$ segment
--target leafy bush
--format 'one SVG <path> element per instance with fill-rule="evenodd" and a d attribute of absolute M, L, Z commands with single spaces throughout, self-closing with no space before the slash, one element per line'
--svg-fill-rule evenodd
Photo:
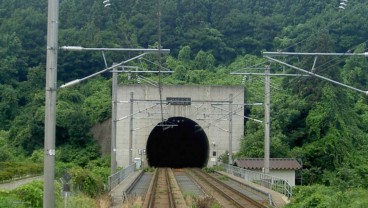
<path fill-rule="evenodd" d="M 313 208 L 328 208 L 332 207 L 337 208 L 343 208 L 347 207 L 352 208 L 359 208 L 368 206 L 368 191 L 364 189 L 358 189 L 342 191 L 338 191 L 333 187 L 329 187 L 321 185 L 315 185 L 311 186 L 306 186 L 296 187 L 290 204 L 285 207 L 290 208 L 308 207 Z"/>
<path fill-rule="evenodd" d="M 2 182 L 3 181 L 7 181 L 12 179 L 13 175 L 10 173 L 6 171 L 1 171 L 0 174 L 0 181 Z"/>
<path fill-rule="evenodd" d="M 217 166 L 213 166 L 213 169 L 216 171 L 225 171 L 225 168 L 223 166 L 215 165 Z"/>
<path fill-rule="evenodd" d="M 39 181 L 33 181 L 27 184 L 21 186 L 15 189 L 10 191 L 6 191 L 0 190 L 0 207 L 5 208 L 9 207 L 24 208 L 34 207 L 35 208 L 42 207 L 43 203 L 43 181 L 37 180 Z M 64 207 L 63 201 L 60 196 L 60 184 L 55 181 L 55 191 L 54 189 L 55 197 L 55 203 L 56 207 L 60 207 L 60 208 Z"/>
<path fill-rule="evenodd" d="M 93 197 L 100 195 L 104 190 L 104 186 L 107 182 L 108 177 L 110 174 L 110 156 L 104 156 L 100 157 L 98 151 L 98 146 L 92 143 L 83 148 L 76 148 L 70 145 L 65 145 L 61 147 L 57 153 L 58 160 L 56 164 L 56 173 L 57 177 L 63 177 L 65 173 L 69 173 L 72 177 L 72 181 L 73 189 L 76 193 L 80 192 L 88 196 Z"/>
<path fill-rule="evenodd" d="M 103 192 L 104 188 L 103 178 L 95 174 L 89 170 L 88 169 L 84 169 L 78 166 L 77 166 L 75 167 L 74 167 L 69 171 L 72 177 L 72 181 L 74 189 L 77 190 L 81 191 L 87 195 L 93 197 L 97 196 Z"/>
<path fill-rule="evenodd" d="M 11 191 L 6 191 L 0 190 L 0 207 L 11 207 L 24 208 L 26 207 L 25 204 L 20 203 L 21 201 L 21 200 L 16 194 L 9 192 Z"/>
<path fill-rule="evenodd" d="M 220 175 L 218 178 L 219 180 L 224 181 L 228 181 L 229 179 L 229 177 L 225 175 Z"/>
<path fill-rule="evenodd" d="M 92 142 L 89 143 L 82 147 L 78 147 L 71 145 L 64 145 L 58 149 L 61 151 L 59 153 L 58 151 L 56 156 L 59 162 L 60 161 L 66 163 L 72 163 L 79 166 L 84 167 L 88 164 L 89 161 L 97 159 L 100 156 L 99 151 L 99 146 L 96 144 Z"/>
<path fill-rule="evenodd" d="M 0 162 L 0 182 L 10 180 L 14 178 L 16 178 L 29 175 L 34 175 L 41 174 L 43 170 L 43 166 L 44 165 L 35 163 L 19 162 Z"/>
<path fill-rule="evenodd" d="M 56 160 L 55 174 L 57 178 L 63 177 L 65 173 L 74 166 L 76 166 L 72 163 L 68 163 L 57 161 Z"/>
<path fill-rule="evenodd" d="M 44 157 L 44 150 L 42 149 L 37 149 L 39 150 L 34 150 L 30 158 L 31 161 L 35 163 L 43 163 L 44 159 L 43 161 Z"/>
<path fill-rule="evenodd" d="M 147 167 L 143 169 L 143 172 L 154 172 L 155 170 L 155 168 L 153 167 Z"/>
<path fill-rule="evenodd" d="M 215 171 L 216 170 L 212 167 L 204 167 L 202 170 L 207 173 L 214 173 Z"/>
<path fill-rule="evenodd" d="M 110 159 L 111 159 L 109 155 L 105 156 L 104 156 L 95 160 L 90 161 L 87 165 L 86 168 L 90 170 L 95 176 L 101 178 L 103 182 L 103 183 L 107 184 L 108 177 L 110 174 Z"/>
<path fill-rule="evenodd" d="M 7 142 L 8 132 L 3 130 L 0 130 L 0 162 L 11 161 L 9 160 L 14 160 L 15 156 L 15 153 L 13 149 L 9 147 L 6 142 Z"/>
<path fill-rule="evenodd" d="M 55 203 L 56 208 L 64 208 L 66 203 L 66 207 L 77 208 L 87 208 L 96 207 L 96 204 L 94 199 L 86 195 L 82 194 L 77 194 L 75 195 L 69 196 L 65 202 L 65 198 Z"/>
<path fill-rule="evenodd" d="M 0 148 L 0 162 L 10 161 L 10 160 L 14 159 L 14 156 L 11 151 L 10 152 L 7 148 L 1 147 Z"/>
<path fill-rule="evenodd" d="M 29 183 L 20 187 L 19 187 L 13 191 L 12 192 L 18 196 L 23 202 L 28 202 L 30 206 L 28 207 L 42 207 L 43 195 L 43 182 L 41 181 L 33 181 Z"/>

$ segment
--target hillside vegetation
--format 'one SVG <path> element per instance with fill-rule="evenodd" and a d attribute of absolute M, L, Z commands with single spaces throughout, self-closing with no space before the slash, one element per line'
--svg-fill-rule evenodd
<path fill-rule="evenodd" d="M 263 77 L 255 76 L 245 77 L 230 75 L 230 72 L 263 72 L 256 69 L 244 69 L 262 67 L 269 64 L 261 55 L 263 51 L 318 52 L 333 52 L 346 53 L 367 51 L 368 31 L 368 4 L 362 0 L 350 0 L 345 10 L 338 9 L 339 1 L 335 0 L 226 0 L 161 0 L 161 46 L 171 50 L 170 55 L 163 55 L 161 63 L 164 67 L 175 71 L 173 75 L 162 75 L 161 80 L 164 84 L 229 85 L 245 85 L 245 102 L 264 102 L 264 88 Z M 304 169 L 299 176 L 302 180 L 302 186 L 297 187 L 290 207 L 367 207 L 368 202 L 368 100 L 365 94 L 310 76 L 306 77 L 272 77 L 271 102 L 271 157 L 297 157 L 303 164 Z M 0 162 L 17 162 L 26 160 L 42 165 L 44 132 L 45 72 L 46 55 L 47 1 L 5 0 L 0 3 Z M 93 181 L 94 187 L 102 187 L 109 170 L 109 161 L 98 153 L 98 147 L 89 132 L 92 126 L 111 117 L 111 73 L 106 73 L 74 87 L 58 90 L 56 135 L 57 155 L 57 174 L 61 175 L 68 171 L 81 180 L 74 183 L 83 184 L 86 179 Z M 78 45 L 89 47 L 154 48 L 158 46 L 157 8 L 156 1 L 120 0 L 110 0 L 112 6 L 104 7 L 101 0 L 61 0 L 59 20 L 59 46 Z M 329 57 L 318 57 L 313 72 L 363 90 L 368 90 L 368 57 L 348 56 Z M 106 67 L 100 52 L 76 52 L 59 50 L 58 64 L 58 86 L 66 82 L 89 75 Z M 245 135 L 239 152 L 235 157 L 263 157 L 264 126 L 246 119 Z M 282 60 L 307 70 L 312 68 L 315 57 L 289 56 Z M 158 61 L 157 55 L 148 55 L 143 59 L 130 63 L 145 69 L 156 69 Z M 120 62 L 138 54 L 132 52 L 106 52 L 107 63 Z M 244 109 L 246 116 L 262 120 L 264 112 L 263 107 L 255 106 Z M 295 70 L 272 63 L 271 68 L 274 73 L 295 73 Z M 81 185 L 83 192 L 92 197 L 100 194 L 100 190 Z M 135 76 L 128 80 L 128 75 L 119 75 L 120 84 L 138 83 Z M 158 81 L 158 75 L 148 75 L 150 79 Z M 18 197 L 13 192 L 11 197 Z"/>

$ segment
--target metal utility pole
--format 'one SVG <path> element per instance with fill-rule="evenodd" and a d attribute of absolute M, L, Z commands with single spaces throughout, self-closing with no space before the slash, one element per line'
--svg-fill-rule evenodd
<path fill-rule="evenodd" d="M 362 90 L 339 82 L 320 75 L 314 73 L 314 69 L 316 62 L 318 56 L 361 56 L 368 57 L 368 52 L 360 53 L 310 53 L 288 52 L 263 52 L 263 56 L 269 60 L 273 61 L 288 67 L 295 69 L 311 76 L 315 76 L 316 77 L 333 83 L 368 95 L 368 91 Z M 265 73 L 265 148 L 265 153 L 264 170 L 265 174 L 269 172 L 269 133 L 270 129 L 269 106 L 270 95 L 269 86 L 270 82 L 269 78 L 270 74 L 270 69 L 271 68 L 267 67 Z M 313 65 L 311 71 L 308 71 L 298 67 L 288 64 L 283 61 L 277 59 L 274 57 L 283 56 L 291 56 L 289 55 L 313 56 L 315 57 Z"/>
<path fill-rule="evenodd" d="M 246 73 L 236 72 L 231 73 L 229 74 L 236 75 L 256 75 L 265 76 L 265 98 L 264 107 L 265 113 L 264 117 L 265 129 L 264 135 L 265 133 L 264 142 L 264 163 L 263 172 L 267 174 L 268 172 L 269 174 L 270 154 L 270 97 L 271 99 L 270 90 L 270 77 L 273 76 L 290 76 L 297 77 L 304 76 L 308 76 L 310 75 L 296 74 L 271 74 L 270 71 L 270 66 L 265 67 L 267 68 L 250 68 L 253 69 L 260 69 L 265 70 L 265 73 L 261 73 L 245 72 Z"/>
<path fill-rule="evenodd" d="M 112 120 L 111 139 L 111 168 L 110 174 L 113 175 L 116 171 L 117 164 L 116 161 L 116 139 L 117 119 L 117 92 L 118 80 L 117 67 L 114 67 L 112 73 Z M 116 65 L 115 63 L 112 65 Z"/>
<path fill-rule="evenodd" d="M 133 130 L 133 114 L 134 94 L 133 92 L 130 92 L 130 113 L 131 117 L 130 115 L 129 126 L 130 130 L 129 131 L 129 165 L 132 164 L 132 146 Z"/>
<path fill-rule="evenodd" d="M 265 130 L 264 149 L 264 173 L 268 174 L 269 173 L 270 157 L 270 75 L 269 77 L 270 71 L 270 66 L 267 66 L 265 69 L 265 105 L 265 122 L 264 120 L 265 126 Z"/>
<path fill-rule="evenodd" d="M 233 98 L 233 94 L 230 94 L 229 97 L 229 164 L 230 166 L 233 162 L 232 155 L 232 117 L 233 111 L 232 106 Z"/>
<path fill-rule="evenodd" d="M 48 208 L 53 208 L 55 205 L 54 189 L 55 165 L 55 140 L 56 118 L 56 104 L 57 82 L 57 69 L 58 35 L 58 22 L 59 4 L 59 0 L 48 0 L 48 14 L 47 37 L 46 83 L 45 105 L 45 109 L 44 152 L 44 175 L 43 198 L 43 207 Z"/>

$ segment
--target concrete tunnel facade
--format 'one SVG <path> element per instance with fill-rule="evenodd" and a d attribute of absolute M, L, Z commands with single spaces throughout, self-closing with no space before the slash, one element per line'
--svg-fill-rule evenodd
<path fill-rule="evenodd" d="M 229 150 L 230 140 L 233 154 L 238 151 L 244 130 L 244 119 L 241 115 L 244 111 L 244 88 L 240 86 L 162 86 L 162 107 L 160 103 L 158 88 L 147 85 L 118 86 L 117 95 L 118 105 L 117 109 L 116 156 L 117 166 L 125 167 L 137 160 L 141 160 L 145 166 L 182 168 L 187 167 L 203 167 L 217 164 L 218 157 Z M 232 103 L 232 115 L 229 114 L 229 103 Z M 231 140 L 229 131 L 231 126 Z"/>

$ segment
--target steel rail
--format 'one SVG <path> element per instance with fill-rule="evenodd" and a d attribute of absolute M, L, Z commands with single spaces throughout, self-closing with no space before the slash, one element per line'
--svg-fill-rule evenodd
<path fill-rule="evenodd" d="M 156 169 L 155 174 L 153 180 L 150 185 L 149 190 L 147 193 L 145 201 L 143 205 L 143 207 L 150 208 L 158 207 L 162 207 L 164 206 L 162 205 L 167 203 L 169 208 L 176 208 L 176 205 L 174 201 L 174 196 L 173 198 L 172 194 L 168 170 L 167 168 L 160 168 Z"/>
<path fill-rule="evenodd" d="M 192 174 L 194 181 L 196 177 L 201 179 L 203 183 L 209 184 L 208 185 L 222 196 L 231 202 L 234 206 L 235 207 L 245 208 L 245 207 L 249 208 L 250 207 L 262 208 L 266 207 L 266 206 L 245 195 L 237 190 L 222 182 L 216 178 L 197 169 L 192 169 L 190 170 L 190 174 L 191 176 Z M 230 206 L 229 204 L 226 206 Z"/>

